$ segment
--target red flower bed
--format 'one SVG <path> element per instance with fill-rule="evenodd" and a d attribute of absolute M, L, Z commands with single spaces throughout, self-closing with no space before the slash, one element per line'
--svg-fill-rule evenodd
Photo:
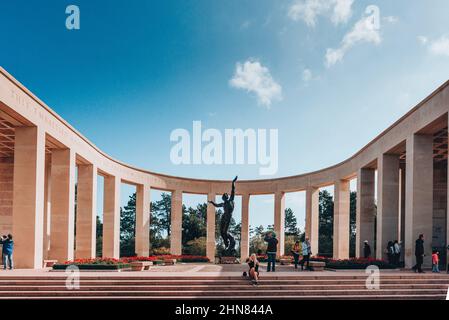
<path fill-rule="evenodd" d="M 113 265 L 126 264 L 130 263 L 134 261 L 162 261 L 168 259 L 175 259 L 181 262 L 209 262 L 208 258 L 204 256 L 182 255 L 157 255 L 159 256 L 137 257 L 139 256 L 131 257 L 124 257 L 120 259 L 108 258 L 82 259 L 77 259 L 69 261 L 64 262 L 64 265 Z"/>
<path fill-rule="evenodd" d="M 121 259 L 121 260 L 129 263 L 129 262 L 136 261 L 154 261 L 158 260 L 175 259 L 178 261 L 183 262 L 209 262 L 209 259 L 205 256 L 183 255 L 152 255 L 154 256 L 142 257 L 126 257 Z"/>
<path fill-rule="evenodd" d="M 122 264 L 125 262 L 123 261 L 118 259 L 110 258 L 96 258 L 94 259 L 77 259 L 69 261 L 65 261 L 64 264 L 67 265 L 77 265 L 96 264 L 110 265 L 117 264 Z"/>

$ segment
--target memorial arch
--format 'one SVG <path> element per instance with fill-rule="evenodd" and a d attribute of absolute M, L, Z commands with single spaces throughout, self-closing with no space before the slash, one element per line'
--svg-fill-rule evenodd
<path fill-rule="evenodd" d="M 17 268 L 42 268 L 44 258 L 49 258 L 64 261 L 76 258 L 95 258 L 95 246 L 97 175 L 104 176 L 103 256 L 119 258 L 120 225 L 120 183 L 136 185 L 136 250 L 139 255 L 149 255 L 150 188 L 172 192 L 171 237 L 171 254 L 180 254 L 182 233 L 182 193 L 204 194 L 210 200 L 229 190 L 229 181 L 205 180 L 171 176 L 135 168 L 111 157 L 103 152 L 3 69 L 0 69 L 0 233 L 14 233 L 15 245 L 15 262 Z M 285 203 L 285 192 L 306 191 L 306 233 L 311 240 L 312 252 L 318 252 L 319 208 L 319 187 L 334 185 L 334 258 L 349 258 L 349 180 L 357 178 L 357 228 L 356 255 L 360 256 L 364 239 L 377 244 L 376 256 L 381 259 L 387 240 L 403 240 L 406 267 L 411 267 L 414 259 L 414 242 L 420 232 L 426 235 L 426 259 L 429 259 L 432 246 L 444 247 L 448 245 L 449 226 L 447 214 L 448 201 L 447 136 L 449 101 L 449 82 L 448 81 L 350 158 L 334 166 L 310 173 L 283 178 L 237 182 L 237 194 L 242 197 L 242 211 L 241 256 L 247 256 L 249 252 L 249 203 L 252 195 L 273 194 L 275 199 L 273 216 L 275 231 L 280 235 L 279 253 L 283 255 L 283 238 Z M 215 254 L 215 208 L 207 206 L 207 256 L 213 261 Z M 78 187 L 77 193 L 76 238 L 74 208 L 76 182 Z"/>

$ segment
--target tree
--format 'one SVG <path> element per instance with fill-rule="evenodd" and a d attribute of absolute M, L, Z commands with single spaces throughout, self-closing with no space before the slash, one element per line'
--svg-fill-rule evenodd
<path fill-rule="evenodd" d="M 102 257 L 102 248 L 103 230 L 103 224 L 100 219 L 99 216 L 96 216 L 96 256 L 98 257 Z"/>
<path fill-rule="evenodd" d="M 319 192 L 319 255 L 326 256 L 332 256 L 333 252 L 333 215 L 334 205 L 333 198 L 327 190 L 323 190 Z"/>
<path fill-rule="evenodd" d="M 350 257 L 355 257 L 356 255 L 356 231 L 357 233 L 356 226 L 356 206 L 357 192 L 353 191 L 351 192 L 350 193 Z"/>
<path fill-rule="evenodd" d="M 135 256 L 135 234 L 136 212 L 136 193 L 133 193 L 129 198 L 127 205 L 120 209 L 120 256 Z"/>
<path fill-rule="evenodd" d="M 151 233 L 152 237 L 157 238 L 164 238 L 165 235 L 169 236 L 171 229 L 171 195 L 167 193 L 161 193 L 161 200 L 153 202 L 151 202 L 151 215 L 150 219 L 151 223 Z"/>
<path fill-rule="evenodd" d="M 290 235 L 295 236 L 299 234 L 299 229 L 297 226 L 297 219 L 292 209 L 290 208 L 286 208 L 285 211 L 285 225 L 284 227 L 285 231 L 285 235 Z"/>
<path fill-rule="evenodd" d="M 182 224 L 183 228 L 182 233 L 182 242 L 184 247 L 188 242 L 202 237 L 206 237 L 206 225 L 207 207 L 207 203 L 203 203 L 194 208 L 190 207 L 186 209 L 183 205 L 183 215 Z"/>
<path fill-rule="evenodd" d="M 259 226 L 254 228 L 254 230 L 250 225 L 250 239 L 249 248 L 250 254 L 254 253 L 259 254 L 261 254 L 266 251 L 267 245 L 264 240 L 264 237 L 266 232 L 263 226 L 261 225 Z"/>

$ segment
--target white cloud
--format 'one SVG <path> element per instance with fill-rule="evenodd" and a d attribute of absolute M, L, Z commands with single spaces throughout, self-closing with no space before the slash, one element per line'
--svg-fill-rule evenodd
<path fill-rule="evenodd" d="M 309 69 L 305 69 L 304 68 L 302 77 L 304 82 L 310 82 L 308 81 L 312 80 L 312 71 Z"/>
<path fill-rule="evenodd" d="M 431 40 L 425 36 L 418 36 L 417 38 L 421 45 L 426 46 L 429 52 L 434 55 L 441 56 L 448 56 L 449 58 L 449 36 L 445 35 L 444 35 L 439 38 L 440 39 L 432 40 Z"/>
<path fill-rule="evenodd" d="M 394 24 L 398 22 L 399 20 L 399 18 L 395 16 L 389 16 L 385 17 L 382 19 L 388 23 Z"/>
<path fill-rule="evenodd" d="M 428 38 L 424 36 L 418 36 L 417 38 L 419 42 L 423 45 L 426 45 L 428 42 Z"/>
<path fill-rule="evenodd" d="M 332 21 L 336 26 L 340 23 L 345 23 L 348 21 L 352 14 L 352 8 L 353 0 L 338 0 L 333 2 L 335 3 L 332 19 Z"/>
<path fill-rule="evenodd" d="M 249 92 L 255 93 L 258 99 L 258 103 L 268 108 L 270 108 L 272 101 L 277 100 L 282 100 L 282 88 L 272 77 L 268 68 L 264 66 L 257 60 L 250 59 L 243 63 L 237 62 L 234 77 L 229 81 L 231 86 L 238 89 L 243 89 Z"/>
<path fill-rule="evenodd" d="M 347 33 L 344 37 L 339 48 L 335 49 L 331 48 L 328 48 L 325 56 L 326 60 L 326 66 L 330 67 L 337 63 L 337 62 L 342 61 L 346 53 L 353 47 L 357 44 L 362 43 L 371 43 L 377 45 L 381 43 L 382 39 L 378 29 L 373 25 L 373 21 L 371 16 L 363 18 L 356 23 L 350 32 Z"/>
<path fill-rule="evenodd" d="M 435 55 L 449 56 L 449 37 L 445 36 L 442 36 L 442 37 L 436 40 L 431 42 L 429 48 L 430 52 Z"/>
<path fill-rule="evenodd" d="M 352 5 L 355 0 L 295 0 L 289 9 L 288 16 L 295 21 L 302 20 L 309 26 L 315 26 L 316 24 L 317 17 L 321 15 L 327 15 L 331 14 L 331 21 L 336 25 L 347 22 L 352 15 Z"/>

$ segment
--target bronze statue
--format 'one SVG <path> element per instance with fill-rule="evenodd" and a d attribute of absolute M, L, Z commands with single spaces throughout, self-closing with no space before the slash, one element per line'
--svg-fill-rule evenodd
<path fill-rule="evenodd" d="M 232 215 L 234 208 L 235 187 L 235 183 L 239 177 L 237 175 L 232 182 L 232 187 L 230 197 L 226 192 L 222 196 L 223 203 L 217 204 L 213 201 L 208 201 L 213 205 L 218 208 L 219 207 L 223 207 L 224 212 L 221 219 L 220 224 L 220 234 L 224 242 L 226 255 L 232 256 L 235 252 L 235 240 L 233 236 L 228 233 L 229 226 L 231 221 Z"/>

